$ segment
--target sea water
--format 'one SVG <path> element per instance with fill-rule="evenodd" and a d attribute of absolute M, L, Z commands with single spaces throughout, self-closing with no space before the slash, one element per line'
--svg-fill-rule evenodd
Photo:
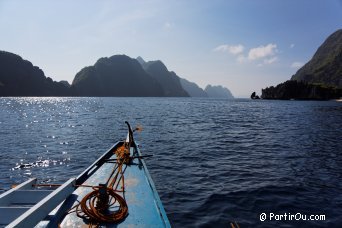
<path fill-rule="evenodd" d="M 40 183 L 60 183 L 79 174 L 117 141 L 125 138 L 127 130 L 124 121 L 128 121 L 134 126 L 139 125 L 144 129 L 134 137 L 140 143 L 142 154 L 154 156 L 146 158 L 146 162 L 171 223 L 175 227 L 228 227 L 235 222 L 242 227 L 339 227 L 342 222 L 342 102 L 330 101 L 275 101 L 238 99 L 232 100 L 200 98 L 24 98 L 0 98 L 0 188 L 4 190 L 31 177 L 37 177 Z M 310 217 L 324 214 L 324 217 Z"/>

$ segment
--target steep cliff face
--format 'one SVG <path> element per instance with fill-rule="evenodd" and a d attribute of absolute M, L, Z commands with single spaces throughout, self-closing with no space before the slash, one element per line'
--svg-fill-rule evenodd
<path fill-rule="evenodd" d="M 21 58 L 21 57 L 15 54 L 3 51 L 0 51 L 0 96 L 66 96 L 70 95 L 70 91 L 68 87 L 63 83 L 54 81 L 50 78 L 45 76 L 43 71 L 39 67 L 35 66 L 30 62 Z"/>
<path fill-rule="evenodd" d="M 322 84 L 322 85 L 338 87 L 342 88 L 342 28 L 329 36 L 325 41 L 318 49 L 310 61 L 303 66 L 302 68 L 298 70 L 296 74 L 292 76 L 291 80 L 302 81 L 313 84 Z"/>
<path fill-rule="evenodd" d="M 97 61 L 94 66 L 85 67 L 81 71 L 77 73 L 72 83 L 72 87 L 77 95 L 82 96 L 164 96 L 164 92 L 158 81 L 145 72 L 144 70 L 137 60 L 124 55 L 115 55 L 109 58 L 102 58 Z"/>
<path fill-rule="evenodd" d="M 141 56 L 137 57 L 137 61 L 141 64 L 145 71 L 158 81 L 161 85 L 164 91 L 165 96 L 184 97 L 188 96 L 193 97 L 216 97 L 233 99 L 234 98 L 231 92 L 227 88 L 220 86 L 214 86 L 208 85 L 205 90 L 199 87 L 196 83 L 192 82 L 180 77 L 174 72 L 167 69 L 163 62 L 159 60 L 146 62 Z"/>
<path fill-rule="evenodd" d="M 291 81 L 287 81 L 278 85 L 275 87 L 272 86 L 262 90 L 262 99 L 301 99 L 320 100 L 337 99 L 342 97 L 342 29 L 339 30 L 330 35 L 318 49 L 310 61 L 307 63 L 292 76 Z"/>
<path fill-rule="evenodd" d="M 181 85 L 186 92 L 192 97 L 208 97 L 207 93 L 202 89 L 195 83 L 194 83 L 182 78 L 179 78 Z"/>
<path fill-rule="evenodd" d="M 154 61 L 145 62 L 141 57 L 136 58 L 143 67 L 145 71 L 155 79 L 156 79 L 163 89 L 164 91 L 164 95 L 168 97 L 188 97 L 189 95 L 183 88 L 181 85 L 179 77 L 173 72 L 168 70 L 166 67 L 160 60 Z"/>

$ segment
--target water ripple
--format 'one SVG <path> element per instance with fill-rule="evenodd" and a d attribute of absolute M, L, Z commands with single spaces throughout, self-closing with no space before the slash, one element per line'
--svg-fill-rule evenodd
<path fill-rule="evenodd" d="M 60 183 L 79 174 L 114 143 L 126 135 L 124 120 L 130 121 L 134 125 L 142 125 L 144 131 L 135 137 L 141 144 L 142 153 L 155 155 L 146 161 L 173 227 L 228 227 L 231 222 L 235 221 L 242 227 L 338 227 L 342 222 L 342 146 L 341 142 L 342 116 L 342 103 L 332 101 L 328 102 L 294 101 L 263 101 L 239 100 L 231 101 L 216 99 L 166 98 L 0 98 L 0 158 L 2 162 L 0 169 L 0 189 L 8 189 L 12 184 L 21 182 L 32 176 L 37 177 L 41 183 Z M 326 214 L 327 221 L 272 221 L 260 222 L 259 217 L 261 212 L 286 213 Z"/>

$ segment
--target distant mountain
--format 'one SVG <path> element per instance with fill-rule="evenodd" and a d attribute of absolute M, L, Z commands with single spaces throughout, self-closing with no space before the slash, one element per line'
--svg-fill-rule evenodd
<path fill-rule="evenodd" d="M 194 83 L 182 78 L 179 78 L 181 85 L 186 92 L 192 97 L 208 97 L 207 93 L 202 89 L 195 83 Z"/>
<path fill-rule="evenodd" d="M 342 88 L 342 29 L 339 29 L 328 37 L 322 45 L 318 49 L 310 61 L 304 65 L 301 69 L 298 70 L 296 74 L 292 76 L 291 80 L 302 81 L 313 84 L 320 84 L 328 86 L 333 86 Z"/>
<path fill-rule="evenodd" d="M 66 87 L 70 88 L 71 86 L 68 81 L 63 80 L 58 83 L 60 83 L 64 84 Z"/>
<path fill-rule="evenodd" d="M 146 63 L 142 57 L 140 56 L 139 55 L 136 59 L 143 67 Z"/>
<path fill-rule="evenodd" d="M 85 67 L 77 73 L 71 85 L 66 81 L 55 82 L 50 78 L 45 76 L 42 70 L 28 61 L 15 54 L 3 51 L 0 51 L 0 96 L 126 96 L 139 97 L 143 96 L 168 97 L 186 97 L 190 96 L 197 97 L 221 97 L 232 98 L 230 91 L 222 86 L 207 86 L 205 91 L 196 84 L 185 79 L 180 78 L 175 72 L 169 71 L 163 63 L 159 60 L 146 62 L 140 57 L 133 59 L 125 55 L 115 55 L 108 58 L 101 58 L 92 66 Z"/>
<path fill-rule="evenodd" d="M 137 61 L 143 66 L 144 70 L 157 80 L 162 86 L 166 96 L 178 96 L 185 97 L 183 96 L 200 97 L 222 97 L 232 99 L 234 98 L 230 91 L 228 89 L 221 86 L 210 86 L 212 85 L 207 86 L 206 90 L 201 89 L 197 84 L 180 77 L 173 72 L 168 70 L 164 64 L 159 60 L 146 62 L 141 56 L 137 57 Z"/>
<path fill-rule="evenodd" d="M 171 97 L 188 97 L 189 95 L 183 88 L 181 85 L 179 77 L 173 72 L 168 70 L 166 67 L 160 60 L 154 61 L 145 62 L 141 57 L 138 57 L 137 60 L 142 66 L 146 72 L 150 75 L 155 79 L 156 79 L 163 89 L 164 91 L 164 96 Z"/>
<path fill-rule="evenodd" d="M 226 98 L 230 99 L 234 99 L 234 97 L 230 91 L 230 90 L 226 88 L 221 86 L 217 86 L 207 85 L 204 91 L 206 92 L 209 97 Z"/>
<path fill-rule="evenodd" d="M 115 55 L 108 58 L 101 58 L 96 62 L 94 66 L 89 66 L 84 68 L 79 72 L 76 75 L 72 83 L 72 87 L 78 96 L 157 96 L 164 96 L 164 92 L 158 81 L 148 74 L 145 71 L 137 60 L 124 55 Z"/>
<path fill-rule="evenodd" d="M 67 96 L 71 94 L 69 88 L 63 83 L 54 81 L 50 78 L 45 76 L 43 71 L 39 67 L 35 66 L 30 62 L 21 58 L 20 56 L 9 52 L 0 51 L 0 96 Z"/>

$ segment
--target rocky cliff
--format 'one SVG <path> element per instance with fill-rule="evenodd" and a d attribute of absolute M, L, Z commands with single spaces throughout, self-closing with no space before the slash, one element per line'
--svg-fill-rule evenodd
<path fill-rule="evenodd" d="M 181 78 L 174 72 L 168 70 L 164 64 L 159 60 L 146 62 L 140 57 L 133 59 L 125 55 L 115 55 L 108 58 L 101 58 L 92 66 L 85 67 L 77 73 L 71 85 L 67 81 L 55 82 L 50 78 L 45 76 L 42 70 L 28 61 L 15 54 L 3 51 L 0 51 L 0 96 L 130 96 L 139 97 L 143 96 L 168 97 L 217 97 L 234 98 L 229 90 L 221 86 L 207 86 L 205 90 L 202 89 L 194 83 Z"/>
<path fill-rule="evenodd" d="M 325 41 L 318 49 L 314 55 L 311 60 L 298 70 L 296 74 L 292 76 L 291 80 L 302 81 L 313 84 L 322 84 L 322 85 L 338 87 L 342 88 L 342 28 L 329 36 Z"/>
<path fill-rule="evenodd" d="M 234 97 L 230 91 L 230 90 L 222 86 L 217 86 L 207 85 L 204 91 L 207 93 L 208 97 L 214 97 L 221 98 L 234 99 Z"/>
<path fill-rule="evenodd" d="M 71 87 L 78 96 L 148 96 L 165 96 L 163 89 L 160 85 L 157 80 L 147 73 L 145 71 L 137 60 L 124 55 L 115 55 L 111 57 L 99 59 L 93 66 L 86 67 L 77 73 L 72 83 Z"/>
<path fill-rule="evenodd" d="M 288 100 L 292 99 L 301 100 L 320 100 L 337 99 L 342 96 L 342 89 L 334 87 L 328 87 L 319 85 L 311 84 L 301 81 L 297 81 L 289 80 L 274 87 L 272 86 L 262 90 L 262 99 L 273 99 Z"/>
<path fill-rule="evenodd" d="M 167 67 L 159 60 L 146 62 L 140 57 L 137 58 L 137 59 L 147 73 L 153 77 L 160 84 L 163 89 L 164 93 L 164 96 L 171 97 L 188 97 L 189 95 L 183 88 L 180 82 L 180 80 L 178 76 L 173 72 L 172 71 L 168 71 Z"/>
<path fill-rule="evenodd" d="M 3 51 L 0 51 L 0 96 L 69 96 L 70 92 L 69 88 L 62 82 L 55 82 L 50 78 L 45 76 L 44 72 L 38 67 L 33 65 L 32 63 L 28 61 L 23 59 L 19 56 L 15 54 Z"/>
<path fill-rule="evenodd" d="M 192 97 L 208 97 L 207 93 L 195 83 L 179 77 L 179 78 L 181 85 L 188 94 Z"/>
<path fill-rule="evenodd" d="M 272 86 L 262 90 L 262 99 L 302 99 L 319 100 L 336 99 L 342 97 L 342 29 L 339 30 L 330 35 L 318 49 L 310 61 L 298 70 L 296 74 L 292 76 L 291 81 L 287 81 L 278 85 L 275 87 Z"/>

